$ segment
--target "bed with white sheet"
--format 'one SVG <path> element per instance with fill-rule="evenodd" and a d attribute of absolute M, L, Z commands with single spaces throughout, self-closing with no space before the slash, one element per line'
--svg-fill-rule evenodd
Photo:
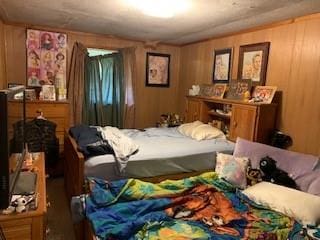
<path fill-rule="evenodd" d="M 120 168 L 115 156 L 111 154 L 103 155 L 87 158 L 79 151 L 76 141 L 67 132 L 65 138 L 65 184 L 68 197 L 74 196 L 83 193 L 84 179 L 87 177 L 98 177 L 110 180 L 132 177 L 138 178 L 159 177 L 163 176 L 174 179 L 177 174 L 181 179 L 181 174 L 188 176 L 199 174 L 199 172 L 210 171 L 214 169 L 215 163 L 216 152 L 232 153 L 235 144 L 227 140 L 224 135 L 220 135 L 212 139 L 206 139 L 199 141 L 180 133 L 177 128 L 150 128 L 145 130 L 129 129 L 120 130 L 138 146 L 138 152 L 130 156 L 126 164 L 125 168 Z M 202 128 L 201 134 L 208 132 Z"/>
<path fill-rule="evenodd" d="M 128 163 L 123 172 L 120 173 L 117 163 L 114 156 L 110 154 L 91 157 L 84 162 L 84 173 L 85 177 L 97 177 L 112 180 L 131 177 L 139 178 L 150 177 L 186 172 L 202 171 L 207 170 L 214 169 L 215 163 L 216 152 L 232 153 L 235 144 L 227 140 L 224 136 L 213 139 L 198 141 L 183 135 L 179 132 L 177 128 L 148 128 L 144 131 L 132 129 L 121 130 L 124 134 L 132 139 L 134 143 L 138 145 L 139 149 L 137 153 L 130 156 Z"/>

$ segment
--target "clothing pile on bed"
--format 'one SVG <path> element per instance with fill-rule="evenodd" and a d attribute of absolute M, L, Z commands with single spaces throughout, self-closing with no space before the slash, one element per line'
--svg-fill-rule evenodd
<path fill-rule="evenodd" d="M 112 154 L 114 153 L 112 148 L 107 141 L 105 141 L 102 137 L 101 132 L 99 132 L 97 128 L 88 126 L 89 125 L 78 125 L 70 128 L 69 133 L 76 141 L 78 145 L 78 150 L 82 152 L 86 157 L 107 154 Z"/>
<path fill-rule="evenodd" d="M 96 127 L 81 125 L 71 128 L 70 131 L 71 135 L 75 138 L 81 151 L 83 151 L 86 156 L 91 156 L 109 154 L 113 154 L 118 163 L 119 169 L 121 173 L 125 168 L 129 159 L 129 157 L 137 152 L 140 147 L 132 141 L 132 139 L 123 134 L 118 128 L 109 126 L 103 127 L 98 126 Z"/>
<path fill-rule="evenodd" d="M 134 143 L 131 139 L 121 132 L 118 128 L 108 126 L 104 127 L 96 126 L 98 127 L 93 126 L 79 125 L 70 129 L 71 136 L 75 138 L 78 144 L 79 148 L 87 157 L 92 156 L 108 154 L 114 154 L 118 158 L 123 159 L 137 152 L 139 147 L 138 145 Z"/>

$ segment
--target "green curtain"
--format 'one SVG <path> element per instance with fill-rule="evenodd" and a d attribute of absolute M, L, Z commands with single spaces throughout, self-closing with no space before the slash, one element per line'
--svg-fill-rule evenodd
<path fill-rule="evenodd" d="M 107 125 L 122 128 L 123 124 L 124 94 L 125 95 L 123 58 L 120 53 L 114 53 L 101 56 L 92 57 L 88 57 L 86 63 L 85 86 L 85 92 L 82 117 L 83 115 L 83 124 L 106 126 Z"/>

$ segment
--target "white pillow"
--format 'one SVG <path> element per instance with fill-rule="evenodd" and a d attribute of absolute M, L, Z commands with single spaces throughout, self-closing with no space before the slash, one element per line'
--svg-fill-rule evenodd
<path fill-rule="evenodd" d="M 245 157 L 235 157 L 231 155 L 221 153 L 217 153 L 215 172 L 219 175 L 219 177 L 223 178 L 234 185 L 240 188 L 244 189 L 246 186 L 247 182 L 246 177 L 246 173 L 249 162 L 249 159 Z"/>
<path fill-rule="evenodd" d="M 198 126 L 204 124 L 200 121 L 193 121 L 195 122 L 183 124 L 178 127 L 178 131 L 182 134 L 186 136 L 191 137 L 191 134 L 194 128 Z"/>
<path fill-rule="evenodd" d="M 295 219 L 305 225 L 309 224 L 316 225 L 320 223 L 320 197 L 307 193 L 293 189 L 278 185 L 267 182 L 261 182 L 244 190 L 243 192 L 248 198 L 257 203 L 268 207 L 274 210 L 282 213 L 286 215 Z"/>
<path fill-rule="evenodd" d="M 224 136 L 224 133 L 220 130 L 217 128 L 213 127 L 208 124 L 203 124 L 194 128 L 191 134 L 191 137 L 196 140 L 199 141 L 204 140 L 211 139 Z"/>

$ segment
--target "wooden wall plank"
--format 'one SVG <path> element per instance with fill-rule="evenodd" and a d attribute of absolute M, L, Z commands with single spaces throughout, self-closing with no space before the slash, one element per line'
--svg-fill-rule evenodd
<path fill-rule="evenodd" d="M 0 19 L 0 89 L 5 88 L 6 84 L 7 84 L 6 75 L 5 58 L 5 42 L 4 31 L 4 27 L 5 27 L 2 21 Z"/>
<path fill-rule="evenodd" d="M 154 49 L 145 48 L 144 44 L 139 41 L 135 41 L 95 34 L 90 34 L 72 31 L 64 31 L 60 29 L 44 28 L 40 26 L 32 28 L 53 31 L 61 31 L 66 33 L 68 37 L 67 68 L 68 73 L 73 44 L 77 41 L 83 43 L 85 46 L 93 48 L 116 49 L 131 47 L 136 47 L 137 72 L 136 95 L 136 108 L 135 127 L 140 128 L 154 126 L 159 119 L 161 113 L 174 112 L 178 109 L 176 101 L 177 97 L 179 81 L 180 53 L 180 48 L 175 46 L 167 45 L 159 45 Z M 13 25 L 5 24 L 6 57 L 7 61 L 6 74 L 9 83 L 26 83 L 26 51 L 25 47 L 26 35 L 26 26 L 22 25 Z M 147 51 L 171 54 L 170 84 L 170 88 L 145 87 L 145 81 L 146 53 Z"/>
<path fill-rule="evenodd" d="M 271 41 L 269 56 L 266 85 L 276 85 L 282 93 L 282 100 L 278 120 L 278 128 L 293 137 L 293 143 L 292 150 L 320 155 L 320 96 L 319 92 L 320 66 L 320 15 L 314 15 L 309 18 L 305 17 L 300 21 L 291 21 L 286 24 L 284 24 L 254 31 L 237 34 L 230 36 L 183 46 L 181 50 L 180 84 L 179 93 L 179 112 L 182 114 L 185 108 L 185 101 L 184 97 L 192 84 L 212 83 L 211 79 L 213 59 L 212 57 L 214 49 L 219 49 L 229 47 L 234 47 L 233 58 L 232 79 L 237 79 L 239 46 L 243 45 L 267 41 Z"/>

